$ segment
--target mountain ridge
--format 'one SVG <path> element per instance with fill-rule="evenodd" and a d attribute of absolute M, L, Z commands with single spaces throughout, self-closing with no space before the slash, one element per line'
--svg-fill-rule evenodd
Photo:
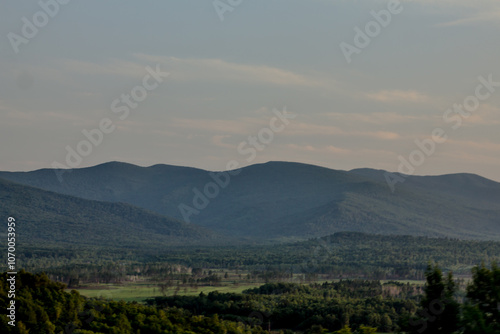
<path fill-rule="evenodd" d="M 112 162 L 65 172 L 63 182 L 58 182 L 55 170 L 45 169 L 29 172 L 0 172 L 0 177 L 23 184 L 63 194 L 101 201 L 127 203 L 162 215 L 192 222 L 221 234 L 235 237 L 267 239 L 317 237 L 337 232 L 344 231 L 390 234 L 403 234 L 482 239 L 500 239 L 500 183 L 472 174 L 463 173 L 438 176 L 407 176 L 404 183 L 398 184 L 393 194 L 385 181 L 384 171 L 366 168 L 347 171 L 294 162 L 273 161 L 226 172 L 213 172 L 197 168 L 159 164 L 143 167 L 121 162 Z M 181 208 L 191 208 L 188 218 Z"/>
<path fill-rule="evenodd" d="M 22 243 L 42 245 L 49 244 L 116 246 L 120 247 L 133 248 L 147 245 L 151 247 L 161 247 L 167 245 L 183 244 L 187 241 L 195 243 L 201 241 L 209 242 L 218 239 L 217 235 L 203 228 L 167 217 L 121 202 L 106 202 L 84 199 L 77 197 L 66 195 L 20 184 L 0 178 L 0 214 L 5 217 L 13 216 L 18 222 L 16 230 Z"/>

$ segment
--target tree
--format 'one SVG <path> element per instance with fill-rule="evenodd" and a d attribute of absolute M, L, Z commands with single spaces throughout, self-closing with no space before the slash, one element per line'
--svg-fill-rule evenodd
<path fill-rule="evenodd" d="M 494 263 L 491 270 L 486 267 L 484 263 L 472 269 L 473 281 L 467 286 L 467 301 L 464 310 L 463 322 L 466 334 L 479 333 L 487 334 L 500 332 L 500 268 Z"/>
<path fill-rule="evenodd" d="M 429 264 L 425 272 L 426 280 L 426 284 L 424 290 L 424 295 L 422 299 L 418 317 L 409 319 L 406 331 L 413 333 L 453 333 L 459 329 L 459 322 L 460 304 L 453 298 L 457 289 L 453 277 L 452 273 L 448 273 L 446 279 L 443 279 L 443 275 L 441 269 L 436 265 L 433 266 Z"/>

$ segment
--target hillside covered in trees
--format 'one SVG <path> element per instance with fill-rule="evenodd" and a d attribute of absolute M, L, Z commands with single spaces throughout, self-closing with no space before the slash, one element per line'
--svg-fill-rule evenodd
<path fill-rule="evenodd" d="M 342 171 L 307 164 L 275 161 L 262 164 L 255 164 L 235 171 L 214 173 L 206 170 L 179 166 L 161 165 L 142 167 L 120 162 L 111 162 L 87 168 L 64 170 L 46 169 L 28 172 L 0 172 L 0 178 L 28 186 L 96 201 L 127 203 L 165 216 L 202 226 L 219 234 L 257 242 L 264 240 L 300 239 L 323 236 L 342 231 L 349 231 L 397 235 L 419 235 L 468 239 L 500 240 L 500 228 L 499 221 L 500 183 L 470 174 L 459 174 L 427 177 L 409 176 L 392 191 L 386 182 L 384 171 L 364 170 Z M 77 214 L 84 209 L 73 208 Z M 57 177 L 62 174 L 62 181 Z"/>

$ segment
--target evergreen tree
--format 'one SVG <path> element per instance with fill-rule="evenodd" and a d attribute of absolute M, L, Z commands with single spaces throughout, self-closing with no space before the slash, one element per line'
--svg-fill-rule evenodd
<path fill-rule="evenodd" d="M 418 318 L 409 320 L 406 330 L 411 333 L 428 333 L 432 334 L 437 333 L 453 333 L 459 329 L 459 321 L 460 305 L 454 298 L 457 287 L 450 272 L 444 280 L 441 269 L 436 265 L 433 266 L 429 264 L 425 272 L 426 280 L 426 284 L 424 290 L 424 295 L 421 302 L 421 308 L 418 313 Z"/>
<path fill-rule="evenodd" d="M 473 268 L 472 273 L 473 279 L 467 288 L 467 300 L 463 314 L 463 322 L 466 334 L 480 334 L 500 333 L 500 268 L 494 263 L 490 271 L 482 262 L 481 266 Z"/>

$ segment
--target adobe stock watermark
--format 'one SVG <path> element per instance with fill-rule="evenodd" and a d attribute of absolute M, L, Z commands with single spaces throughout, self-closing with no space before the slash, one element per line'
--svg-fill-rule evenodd
<path fill-rule="evenodd" d="M 216 198 L 219 194 L 221 189 L 225 189 L 230 183 L 232 176 L 238 175 L 241 171 L 239 162 L 235 160 L 229 160 L 226 165 L 226 171 L 220 172 L 210 172 L 209 174 L 212 181 L 207 182 L 201 190 L 196 187 L 192 189 L 193 193 L 192 206 L 182 203 L 178 207 L 182 216 L 184 221 L 190 223 L 192 215 L 197 215 L 209 205 L 210 201 Z M 251 135 L 244 141 L 239 144 L 236 151 L 243 156 L 247 156 L 245 160 L 250 163 L 256 159 L 258 152 L 262 151 L 272 143 L 276 133 L 282 132 L 290 122 L 289 120 L 296 118 L 297 114 L 287 113 L 286 106 L 282 112 L 276 109 L 272 109 L 275 116 L 270 119 L 269 126 L 263 128 L 258 131 L 257 135 Z"/>
<path fill-rule="evenodd" d="M 355 35 L 353 39 L 353 45 L 342 41 L 339 46 L 348 64 L 352 63 L 352 56 L 355 54 L 360 54 L 362 50 L 369 46 L 373 38 L 379 36 L 383 28 L 386 28 L 392 21 L 393 15 L 399 14 L 404 10 L 399 0 L 388 0 L 387 9 L 383 9 L 377 12 L 373 10 L 370 13 L 374 19 L 366 23 L 364 27 L 364 31 L 357 26 L 354 29 Z"/>
<path fill-rule="evenodd" d="M 23 24 L 21 28 L 20 34 L 12 32 L 7 33 L 7 37 L 14 52 L 17 54 L 20 52 L 19 46 L 27 44 L 38 35 L 40 29 L 42 29 L 59 13 L 61 6 L 66 5 L 71 1 L 69 0 L 41 0 L 37 3 L 41 9 L 32 15 L 31 19 L 24 16 L 21 19 Z"/>
<path fill-rule="evenodd" d="M 93 152 L 94 148 L 99 146 L 103 143 L 105 135 L 109 135 L 115 131 L 116 126 L 110 118 L 105 117 L 100 120 L 97 127 L 89 130 L 85 129 L 81 131 L 85 139 L 80 140 L 74 147 L 66 145 L 66 151 L 65 164 L 61 163 L 57 161 L 53 161 L 51 165 L 55 172 L 59 182 L 63 182 L 62 175 L 67 172 L 71 172 L 71 168 L 76 168 L 81 165 L 85 157 L 87 157 Z M 119 120 L 124 120 L 129 117 L 131 110 L 136 109 L 147 97 L 149 93 L 158 88 L 160 84 L 164 82 L 164 79 L 170 75 L 168 72 L 162 72 L 158 63 L 154 69 L 148 65 L 145 69 L 147 73 L 142 80 L 142 84 L 132 88 L 129 93 L 123 93 L 120 97 L 113 100 L 110 106 L 111 111 L 118 116 Z"/>
<path fill-rule="evenodd" d="M 411 152 L 406 159 L 401 155 L 398 156 L 400 163 L 398 167 L 398 173 L 389 172 L 385 172 L 385 179 L 392 192 L 395 192 L 395 184 L 405 182 L 406 178 L 415 173 L 416 168 L 424 164 L 427 158 L 435 153 L 437 144 L 442 144 L 446 142 L 448 138 L 447 131 L 439 127 L 432 130 L 430 138 L 422 140 L 415 139 L 416 149 Z M 478 77 L 479 84 L 475 87 L 474 94 L 466 97 L 461 104 L 455 104 L 444 112 L 442 117 L 444 122 L 451 125 L 451 130 L 457 130 L 462 126 L 463 120 L 468 118 L 479 108 L 480 104 L 490 98 L 495 91 L 497 87 L 500 87 L 500 82 L 493 81 L 493 75 L 489 74 L 486 78 L 482 76 Z"/>
<path fill-rule="evenodd" d="M 214 8 L 221 22 L 225 20 L 224 15 L 228 12 L 233 12 L 236 7 L 240 6 L 243 1 L 244 0 L 214 0 L 213 3 Z"/>

